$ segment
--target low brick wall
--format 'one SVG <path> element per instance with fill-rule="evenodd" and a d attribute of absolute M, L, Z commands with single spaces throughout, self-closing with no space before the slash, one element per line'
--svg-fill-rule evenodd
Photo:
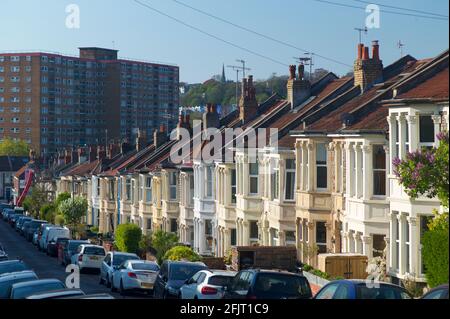
<path fill-rule="evenodd" d="M 209 257 L 203 257 L 202 260 L 202 262 L 206 264 L 210 269 L 225 270 L 227 269 L 225 264 L 223 258 Z"/>

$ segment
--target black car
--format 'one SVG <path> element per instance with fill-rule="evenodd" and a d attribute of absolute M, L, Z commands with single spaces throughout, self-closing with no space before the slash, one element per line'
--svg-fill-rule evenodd
<path fill-rule="evenodd" d="M 441 285 L 432 289 L 423 296 L 422 299 L 449 299 L 448 284 L 444 284 L 442 285 Z"/>
<path fill-rule="evenodd" d="M 181 286 L 185 283 L 186 280 L 190 278 L 199 271 L 209 269 L 204 263 L 198 262 L 167 261 L 164 261 L 157 276 L 154 286 L 154 294 L 155 298 L 164 299 L 174 298 L 178 298 Z"/>
<path fill-rule="evenodd" d="M 70 264 L 71 262 L 71 257 L 78 252 L 77 251 L 77 250 L 80 245 L 85 244 L 90 244 L 90 242 L 85 240 L 70 240 L 64 243 L 63 244 L 63 254 L 61 262 L 61 264 L 65 266 Z"/>
<path fill-rule="evenodd" d="M 23 261 L 19 260 L 6 260 L 8 261 L 4 261 L 0 262 L 0 275 L 8 273 L 19 272 L 21 271 L 30 270 L 30 269 Z"/>
<path fill-rule="evenodd" d="M 70 240 L 68 239 L 70 238 L 65 238 L 59 237 L 54 239 L 47 244 L 47 255 L 51 256 L 52 257 L 57 257 L 58 255 L 58 247 L 59 245 L 63 245 Z"/>
<path fill-rule="evenodd" d="M 312 292 L 308 281 L 304 276 L 297 274 L 284 271 L 270 270 L 247 269 L 239 272 L 233 279 L 230 284 L 225 290 L 224 299 L 312 299 Z"/>
<path fill-rule="evenodd" d="M 34 233 L 42 226 L 40 225 L 44 225 L 48 224 L 48 222 L 43 220 L 32 220 L 27 226 L 24 230 L 24 236 L 27 240 L 31 242 L 33 238 Z"/>

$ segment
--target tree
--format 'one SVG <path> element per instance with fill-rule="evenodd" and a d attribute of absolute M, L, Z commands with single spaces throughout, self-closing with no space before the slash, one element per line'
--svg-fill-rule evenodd
<path fill-rule="evenodd" d="M 115 234 L 115 241 L 117 248 L 121 251 L 131 253 L 137 253 L 139 249 L 139 244 L 141 240 L 142 236 L 142 232 L 139 226 L 135 224 L 122 224 L 117 227 Z"/>
<path fill-rule="evenodd" d="M 422 257 L 426 269 L 425 273 L 427 278 L 428 284 L 432 287 L 448 282 L 449 261 L 448 256 L 449 239 L 448 235 L 449 227 L 448 215 L 449 201 L 449 137 L 448 132 L 442 132 L 438 134 L 439 146 L 430 150 L 420 150 L 407 154 L 406 160 L 401 160 L 397 158 L 393 161 L 395 175 L 399 178 L 400 184 L 404 186 L 406 192 L 413 200 L 423 195 L 432 198 L 437 197 L 440 201 L 443 208 L 442 212 L 435 211 L 434 216 L 422 238 Z"/>
<path fill-rule="evenodd" d="M 48 221 L 49 223 L 53 223 L 55 220 L 56 212 L 56 208 L 54 204 L 48 203 L 47 203 L 40 208 L 40 219 Z"/>
<path fill-rule="evenodd" d="M 166 252 L 163 259 L 165 260 L 178 261 L 188 261 L 193 262 L 200 261 L 201 257 L 190 248 L 185 246 L 175 246 Z"/>
<path fill-rule="evenodd" d="M 25 141 L 21 140 L 13 140 L 9 138 L 5 138 L 1 143 L 0 141 L 0 156 L 28 156 L 30 150 L 28 145 Z"/>
<path fill-rule="evenodd" d="M 88 207 L 87 199 L 80 197 L 75 197 L 71 198 L 65 200 L 60 203 L 58 208 L 59 212 L 63 215 L 65 221 L 68 225 L 72 226 L 72 232 L 81 221 L 81 218 L 85 215 Z"/>
<path fill-rule="evenodd" d="M 28 211 L 33 217 L 38 218 L 39 218 L 40 214 L 41 208 L 47 204 L 49 204 L 47 194 L 40 186 L 36 185 L 31 188 L 30 192 L 25 199 L 23 205 L 24 209 Z"/>
<path fill-rule="evenodd" d="M 159 263 L 161 264 L 163 260 L 163 258 L 168 250 L 175 246 L 178 242 L 178 237 L 176 234 L 172 233 L 168 233 L 161 230 L 157 230 L 159 231 L 154 232 L 152 236 L 152 243 L 153 247 L 157 252 L 157 258 Z"/>
<path fill-rule="evenodd" d="M 71 198 L 71 194 L 67 192 L 62 193 L 58 194 L 58 195 L 55 201 L 55 206 L 58 207 L 61 203 L 62 202 L 70 198 Z"/>

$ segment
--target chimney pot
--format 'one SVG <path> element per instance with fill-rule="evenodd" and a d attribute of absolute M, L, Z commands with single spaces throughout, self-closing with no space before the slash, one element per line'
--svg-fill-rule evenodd
<path fill-rule="evenodd" d="M 379 49 L 379 43 L 377 40 L 372 42 L 372 59 L 378 61 L 380 60 Z"/>
<path fill-rule="evenodd" d="M 362 60 L 369 60 L 369 49 L 368 47 L 364 47 L 363 55 Z"/>
<path fill-rule="evenodd" d="M 358 56 L 357 59 L 360 60 L 362 59 L 364 48 L 364 44 L 360 43 L 358 45 L 358 53 L 357 51 Z"/>

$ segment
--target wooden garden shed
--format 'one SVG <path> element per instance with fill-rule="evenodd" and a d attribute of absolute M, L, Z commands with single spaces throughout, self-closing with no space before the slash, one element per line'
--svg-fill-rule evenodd
<path fill-rule="evenodd" d="M 340 254 L 318 254 L 318 269 L 328 274 L 333 277 L 342 277 L 346 279 L 366 279 L 368 275 L 366 271 L 368 262 L 367 256 L 359 254 L 344 253 Z"/>

